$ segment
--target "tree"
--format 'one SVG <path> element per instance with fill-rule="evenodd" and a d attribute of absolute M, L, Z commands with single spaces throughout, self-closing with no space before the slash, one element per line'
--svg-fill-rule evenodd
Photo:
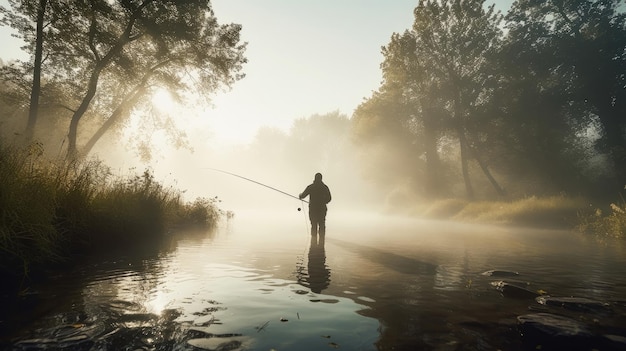
<path fill-rule="evenodd" d="M 620 8 L 624 2 L 620 0 L 550 0 L 546 1 L 520 0 L 513 4 L 507 18 L 511 46 L 515 45 L 516 55 L 508 55 L 513 64 L 526 71 L 535 72 L 545 72 L 545 76 L 550 78 L 550 91 L 560 91 L 562 109 L 559 114 L 574 131 L 581 133 L 597 124 L 599 136 L 597 146 L 599 151 L 607 154 L 612 161 L 614 170 L 614 178 L 622 183 L 626 177 L 626 85 L 626 16 Z"/>
<path fill-rule="evenodd" d="M 146 0 L 92 1 L 58 1 L 50 8 L 52 18 L 45 38 L 46 58 L 43 68 L 50 82 L 70 92 L 71 115 L 68 131 L 68 155 L 75 158 L 79 153 L 79 124 L 87 116 L 100 117 L 102 127 L 87 143 L 86 151 L 113 125 L 129 115 L 134 107 L 159 87 L 165 88 L 182 97 L 185 91 L 208 95 L 223 86 L 229 87 L 244 76 L 239 73 L 246 60 L 243 56 L 245 45 L 239 43 L 240 25 L 219 25 L 208 0 L 162 1 Z M 17 17 L 24 10 L 15 5 L 9 14 Z M 31 38 L 30 32 L 25 28 L 17 27 L 25 39 Z"/>
<path fill-rule="evenodd" d="M 438 97 L 424 85 L 429 81 L 425 78 L 424 66 L 417 57 L 415 35 L 406 30 L 403 34 L 394 33 L 389 44 L 381 49 L 385 58 L 381 66 L 383 74 L 383 81 L 378 91 L 356 108 L 353 118 L 355 141 L 367 150 L 367 157 L 372 167 L 367 172 L 371 177 L 379 179 L 379 183 L 394 184 L 408 182 L 421 193 L 429 195 L 438 195 L 443 191 L 443 180 L 437 146 L 441 130 L 437 120 L 433 118 Z M 386 170 L 385 174 L 381 174 L 380 169 Z M 387 172 L 392 168 L 395 172 Z"/>
<path fill-rule="evenodd" d="M 432 189 L 441 189 L 442 169 L 438 151 L 445 138 L 454 138 L 458 142 L 462 175 L 467 196 L 472 199 L 475 193 L 470 179 L 469 160 L 475 160 L 498 193 L 503 195 L 503 190 L 492 175 L 480 149 L 478 107 L 486 102 L 498 76 L 489 68 L 490 60 L 497 48 L 502 34 L 499 26 L 502 16 L 491 6 L 485 9 L 483 1 L 453 0 L 449 1 L 421 0 L 414 11 L 415 19 L 412 29 L 402 35 L 394 34 L 389 45 L 383 49 L 385 60 L 382 66 L 384 81 L 378 93 L 359 107 L 355 113 L 355 122 L 360 122 L 368 115 L 379 114 L 382 124 L 395 125 L 412 132 L 415 159 L 425 158 L 426 178 Z M 385 104 L 393 109 L 381 109 Z"/>
<path fill-rule="evenodd" d="M 430 74 L 448 95 L 444 97 L 452 128 L 455 132 L 459 144 L 461 168 L 467 196 L 473 199 L 474 193 L 470 178 L 468 162 L 471 158 L 477 160 L 482 170 L 499 194 L 504 194 L 502 189 L 491 174 L 484 162 L 478 148 L 479 141 L 472 132 L 472 113 L 476 112 L 474 107 L 489 95 L 487 90 L 495 76 L 489 68 L 489 58 L 497 47 L 502 34 L 499 25 L 502 17 L 493 4 L 485 9 L 484 0 L 468 0 L 436 1 L 420 1 L 415 11 L 413 30 L 416 34 L 418 51 L 425 62 L 429 62 Z"/>
<path fill-rule="evenodd" d="M 47 0 L 39 0 L 37 11 L 35 48 L 34 55 L 33 81 L 30 98 L 28 123 L 26 130 L 26 136 L 27 140 L 32 139 L 37 118 L 39 104 L 39 100 L 41 79 L 41 69 L 43 50 L 43 34 L 44 20 L 47 4 Z"/>

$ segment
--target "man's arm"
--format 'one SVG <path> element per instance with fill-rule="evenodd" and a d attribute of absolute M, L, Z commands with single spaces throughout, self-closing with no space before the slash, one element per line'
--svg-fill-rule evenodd
<path fill-rule="evenodd" d="M 307 186 L 303 192 L 299 194 L 299 199 L 303 199 L 310 194 L 310 186 Z"/>

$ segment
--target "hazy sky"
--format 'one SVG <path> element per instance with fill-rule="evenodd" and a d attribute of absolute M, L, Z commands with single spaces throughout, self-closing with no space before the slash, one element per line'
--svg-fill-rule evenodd
<path fill-rule="evenodd" d="M 379 49 L 388 43 L 392 32 L 401 32 L 411 27 L 413 19 L 412 13 L 417 0 L 244 0 L 212 0 L 213 8 L 220 23 L 238 23 L 243 25 L 242 40 L 248 42 L 247 57 L 249 61 L 244 68 L 247 77 L 236 83 L 232 91 L 214 96 L 214 107 L 201 112 L 202 125 L 210 130 L 210 142 L 240 143 L 250 139 L 261 125 L 272 126 L 287 130 L 295 119 L 337 110 L 350 116 L 359 103 L 379 87 L 381 76 L 379 66 L 383 59 Z M 0 56 L 5 61 L 19 56 L 20 42 L 9 37 L 9 31 L 2 27 L 0 34 L 1 41 Z M 497 0 L 499 4 L 508 5 L 512 0 Z M 0 0 L 1 4 L 6 5 L 6 0 Z"/>
<path fill-rule="evenodd" d="M 306 0 L 298 1 L 276 0 L 253 1 L 247 0 L 216 0 L 213 4 L 216 15 L 222 22 L 234 22 L 243 24 L 242 39 L 248 42 L 247 54 L 249 61 L 245 69 L 247 77 L 238 83 L 231 92 L 216 98 L 216 109 L 210 112 L 217 125 L 224 129 L 241 129 L 240 141 L 254 134 L 259 125 L 269 125 L 285 129 L 289 127 L 294 119 L 337 110 L 349 115 L 360 102 L 379 86 L 381 78 L 379 66 L 382 61 L 380 47 L 387 44 L 392 33 L 403 31 L 411 26 L 413 19 L 412 11 L 416 4 L 416 0 L 396 0 L 392 1 L 372 0 Z"/>

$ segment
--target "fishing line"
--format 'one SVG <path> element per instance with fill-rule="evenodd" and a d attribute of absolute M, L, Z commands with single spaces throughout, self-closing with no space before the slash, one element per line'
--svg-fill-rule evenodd
<path fill-rule="evenodd" d="M 206 169 L 226 174 L 257 184 L 293 198 L 300 200 L 302 204 L 298 209 L 298 211 L 302 211 L 305 224 L 305 237 L 308 237 L 309 232 L 307 215 L 306 215 L 304 203 L 309 203 L 309 201 L 300 198 L 283 191 L 279 189 L 273 187 L 254 180 L 237 174 L 219 169 L 209 167 L 205 167 L 200 169 Z"/>
<path fill-rule="evenodd" d="M 308 235 L 309 229 L 309 225 L 306 214 L 303 210 L 303 215 L 305 226 L 305 233 L 307 233 Z M 302 204 L 302 208 L 304 209 L 304 200 L 300 200 L 303 202 Z"/>
<path fill-rule="evenodd" d="M 302 201 L 308 203 L 308 201 L 301 199 L 298 197 L 273 187 L 243 176 L 223 170 L 207 167 L 201 169 L 207 169 L 219 172 L 233 176 L 243 179 L 248 181 L 265 187 L 283 194 L 288 196 Z"/>

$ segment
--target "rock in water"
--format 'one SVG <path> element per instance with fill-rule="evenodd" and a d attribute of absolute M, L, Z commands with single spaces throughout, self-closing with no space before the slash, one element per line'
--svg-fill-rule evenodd
<path fill-rule="evenodd" d="M 518 272 L 501 270 L 490 270 L 488 271 L 484 272 L 481 274 L 487 276 L 500 277 L 505 277 L 518 276 L 519 274 Z"/>
<path fill-rule="evenodd" d="M 610 312 L 610 304 L 603 302 L 586 298 L 576 297 L 561 297 L 541 296 L 536 298 L 536 301 L 540 304 L 548 306 L 560 307 L 571 311 L 597 313 L 606 313 Z"/>
<path fill-rule="evenodd" d="M 524 345 L 530 349 L 543 350 L 589 350 L 594 342 L 594 336 L 587 326 L 582 323 L 570 318 L 547 313 L 537 313 L 519 316 L 517 317 L 519 328 Z"/>
<path fill-rule="evenodd" d="M 515 298 L 522 299 L 534 299 L 541 295 L 536 292 L 532 291 L 520 286 L 512 284 L 503 281 L 491 282 L 501 294 L 505 297 Z"/>

